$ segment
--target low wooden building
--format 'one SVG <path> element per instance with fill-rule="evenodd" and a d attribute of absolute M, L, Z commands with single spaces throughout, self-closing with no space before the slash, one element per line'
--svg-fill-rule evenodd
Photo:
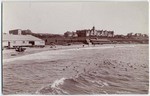
<path fill-rule="evenodd" d="M 41 47 L 40 46 L 42 47 L 45 46 L 45 41 L 36 37 L 35 37 L 31 35 L 17 35 L 5 34 L 2 36 L 3 42 L 3 47 L 13 48 L 19 46 L 30 47 L 37 46 Z"/>

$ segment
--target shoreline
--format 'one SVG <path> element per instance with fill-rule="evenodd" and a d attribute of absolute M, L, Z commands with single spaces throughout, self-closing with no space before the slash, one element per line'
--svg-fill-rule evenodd
<path fill-rule="evenodd" d="M 88 48 L 86 49 L 93 48 L 107 48 L 107 46 L 114 48 L 115 47 L 122 47 L 129 46 L 127 47 L 132 46 L 130 47 L 135 46 L 150 46 L 147 44 L 112 44 L 98 45 L 94 45 L 96 46 L 90 45 L 91 46 L 85 45 L 84 47 L 82 46 L 83 44 L 79 45 L 75 45 L 67 46 L 59 46 L 59 45 L 55 48 L 49 48 L 49 46 L 47 46 L 44 48 L 35 48 L 37 47 L 33 48 L 26 48 L 28 49 L 24 52 L 16 52 L 15 49 L 11 49 L 3 50 L 3 57 L 4 61 L 6 58 L 6 60 L 12 58 L 14 58 L 27 55 L 34 54 L 47 51 L 55 51 L 60 50 L 77 49 L 82 48 L 80 49 L 84 49 Z M 11 54 L 15 54 L 17 56 L 11 56 Z M 9 55 L 9 56 L 6 55 L 10 54 Z M 5 55 L 7 56 L 4 56 Z"/>
<path fill-rule="evenodd" d="M 20 58 L 32 55 L 36 55 L 37 53 L 37 55 L 41 53 L 50 52 L 54 52 L 55 55 L 55 52 L 60 51 L 58 52 L 69 51 L 73 50 L 71 51 L 75 50 L 74 51 L 80 50 L 84 50 L 88 49 L 86 50 L 91 49 L 100 49 L 115 48 L 128 47 L 143 46 L 150 46 L 146 44 L 142 45 L 144 44 L 133 44 L 135 45 L 131 44 L 133 45 L 127 44 L 120 44 L 122 45 L 118 44 L 114 45 L 114 43 L 112 47 L 112 44 L 100 45 L 92 46 L 94 45 L 89 46 L 87 45 L 83 47 L 82 45 L 84 44 L 82 44 L 80 45 L 66 46 L 57 46 L 57 48 L 47 48 L 48 46 L 47 47 L 43 49 L 42 48 L 39 50 L 37 50 L 33 52 L 31 51 L 35 49 L 40 49 L 38 48 L 33 48 L 32 50 L 32 47 L 30 51 L 26 53 L 26 50 L 25 52 L 21 54 L 20 52 L 20 55 L 17 51 L 16 54 L 18 55 L 14 56 L 11 56 L 11 58 L 7 58 L 5 59 L 4 57 L 3 62 L 3 63 L 13 61 L 15 61 L 15 59 L 20 60 L 17 58 Z M 40 51 L 42 52 L 39 52 Z M 27 54 L 24 54 L 25 53 Z"/>

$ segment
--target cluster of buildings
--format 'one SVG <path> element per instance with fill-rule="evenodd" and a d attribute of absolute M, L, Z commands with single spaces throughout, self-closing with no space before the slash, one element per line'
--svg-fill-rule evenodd
<path fill-rule="evenodd" d="M 2 36 L 3 40 L 3 47 L 14 48 L 19 46 L 30 47 L 35 47 L 33 46 L 40 47 L 44 47 L 45 45 L 45 41 L 41 39 L 31 35 L 31 34 L 30 30 L 25 30 L 17 29 L 15 30 L 11 30 L 10 29 L 9 34 L 3 34 L 3 38 Z"/>
<path fill-rule="evenodd" d="M 60 45 L 69 44 L 67 43 L 76 44 L 82 43 L 87 44 L 92 43 L 92 44 L 96 43 L 96 44 L 119 43 L 125 43 L 123 42 L 130 43 L 136 42 L 139 43 L 148 43 L 148 35 L 139 33 L 132 34 L 134 33 L 129 33 L 126 35 L 114 35 L 114 31 L 100 30 L 96 30 L 94 26 L 93 25 L 92 29 L 76 30 L 76 32 L 70 32 L 68 31 L 64 33 L 64 35 L 55 34 L 43 33 L 34 33 L 30 31 L 32 30 L 23 30 L 19 29 L 11 30 L 10 29 L 9 34 L 3 34 L 3 47 L 14 48 L 18 46 L 33 47 L 43 47 L 46 45 L 56 44 Z"/>
<path fill-rule="evenodd" d="M 139 37 L 148 38 L 148 35 L 146 34 L 137 33 L 133 34 L 134 33 L 129 33 L 128 32 L 127 37 L 132 38 Z"/>
<path fill-rule="evenodd" d="M 65 37 L 114 37 L 114 31 L 100 30 L 96 30 L 94 26 L 93 27 L 92 29 L 76 30 L 76 32 L 70 32 L 68 31 L 65 33 L 64 34 Z"/>

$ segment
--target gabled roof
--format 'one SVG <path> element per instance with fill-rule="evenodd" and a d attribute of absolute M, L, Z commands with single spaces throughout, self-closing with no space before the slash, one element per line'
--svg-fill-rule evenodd
<path fill-rule="evenodd" d="M 27 41 L 42 41 L 40 40 L 44 41 L 43 40 L 38 38 L 31 35 L 13 35 L 7 34 L 3 34 L 2 38 L 4 42 L 5 41 L 24 41 L 22 40 Z"/>

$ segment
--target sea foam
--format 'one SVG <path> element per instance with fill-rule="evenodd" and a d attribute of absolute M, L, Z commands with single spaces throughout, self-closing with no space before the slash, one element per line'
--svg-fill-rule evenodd
<path fill-rule="evenodd" d="M 53 88 L 59 87 L 58 86 L 63 84 L 65 79 L 67 78 L 62 78 L 60 79 L 58 81 L 58 79 L 54 81 L 54 83 L 50 86 Z"/>

